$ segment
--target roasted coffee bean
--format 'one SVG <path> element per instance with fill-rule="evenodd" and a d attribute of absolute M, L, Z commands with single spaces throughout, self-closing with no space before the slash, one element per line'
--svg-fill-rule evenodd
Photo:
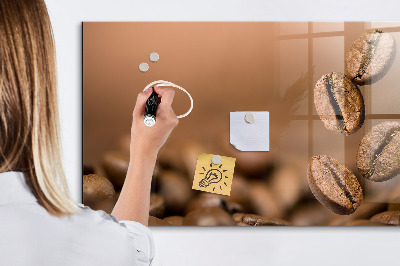
<path fill-rule="evenodd" d="M 200 194 L 191 200 L 188 205 L 186 209 L 186 213 L 188 213 L 194 210 L 199 208 L 212 207 L 217 207 L 223 209 L 225 205 L 226 207 L 226 201 L 220 195 L 208 193 L 200 193 Z"/>
<path fill-rule="evenodd" d="M 183 221 L 183 225 L 190 226 L 228 226 L 235 225 L 235 223 L 231 216 L 225 211 L 220 208 L 214 207 L 208 207 L 196 209 L 192 211 L 186 215 Z"/>
<path fill-rule="evenodd" d="M 371 217 L 370 221 L 375 222 L 376 222 L 388 225 L 395 225 L 399 226 L 400 224 L 400 211 L 388 211 L 381 213 L 377 214 L 372 217 Z"/>
<path fill-rule="evenodd" d="M 400 122 L 394 122 L 386 121 L 375 126 L 363 137 L 359 146 L 356 162 L 357 162 L 357 166 L 361 174 L 367 179 L 379 182 L 388 180 L 400 174 Z"/>
<path fill-rule="evenodd" d="M 192 185 L 187 177 L 175 171 L 168 170 L 161 172 L 159 178 L 157 179 L 158 183 L 157 186 L 159 194 L 163 197 L 166 207 L 168 214 L 183 214 L 184 211 L 187 204 L 192 197 L 193 191 L 191 188 Z"/>
<path fill-rule="evenodd" d="M 236 224 L 238 225 L 261 226 L 286 226 L 291 224 L 287 221 L 281 219 L 265 217 L 253 214 L 235 213 L 232 217 Z"/>
<path fill-rule="evenodd" d="M 229 197 L 216 194 L 208 193 L 201 193 L 196 197 L 189 202 L 187 209 L 187 213 L 199 208 L 210 207 L 217 207 L 222 209 L 226 211 L 231 214 L 238 212 L 243 211 L 243 209 L 238 203 L 232 202 L 230 201 Z"/>
<path fill-rule="evenodd" d="M 153 216 L 160 218 L 163 217 L 165 209 L 165 206 L 163 198 L 161 196 L 154 193 L 151 193 L 150 198 L 150 208 L 149 213 L 152 217 Z"/>
<path fill-rule="evenodd" d="M 251 182 L 250 185 L 249 195 L 252 207 L 255 213 L 262 216 L 271 217 L 281 217 L 283 214 L 282 209 L 278 206 L 281 206 L 277 199 L 272 192 L 270 188 L 263 182 Z"/>
<path fill-rule="evenodd" d="M 340 226 L 344 225 L 349 222 L 360 219 L 369 219 L 376 214 L 387 210 L 387 191 L 382 191 L 384 192 L 374 194 L 369 196 L 367 201 L 363 202 L 359 208 L 352 214 L 348 215 L 340 215 L 334 214 L 333 218 L 329 221 L 328 225 L 333 226 Z"/>
<path fill-rule="evenodd" d="M 309 163 L 309 185 L 311 190 L 320 203 L 335 213 L 344 215 L 353 213 L 360 205 L 363 199 L 361 187 L 355 175 L 341 163 L 334 159 L 324 155 L 319 156 L 314 156 Z"/>
<path fill-rule="evenodd" d="M 150 216 L 149 215 L 148 224 L 150 226 L 171 226 L 171 224 L 163 220 L 156 217 Z"/>
<path fill-rule="evenodd" d="M 345 66 L 347 74 L 356 84 L 370 84 L 378 81 L 387 73 L 394 60 L 396 52 L 396 45 L 393 36 L 389 33 L 385 33 L 380 30 L 374 29 L 369 29 L 364 33 L 352 44 L 351 48 L 347 51 L 345 61 Z"/>
<path fill-rule="evenodd" d="M 181 226 L 183 225 L 183 221 L 184 217 L 180 216 L 170 216 L 163 219 L 163 220 L 168 223 L 172 225 L 173 226 Z"/>
<path fill-rule="evenodd" d="M 90 206 L 97 202 L 98 200 L 107 198 L 108 199 L 114 199 L 115 191 L 110 181 L 105 177 L 93 174 L 88 175 L 83 175 L 83 204 Z"/>
<path fill-rule="evenodd" d="M 317 81 L 314 90 L 314 102 L 316 110 L 325 127 L 332 132 L 338 134 L 349 135 L 358 131 L 358 129 L 362 127 L 365 117 L 365 108 L 362 94 L 358 87 L 354 84 L 346 77 L 341 73 L 333 72 L 324 75 Z"/>
<path fill-rule="evenodd" d="M 103 155 L 102 161 L 102 165 L 105 172 L 107 176 L 114 185 L 116 189 L 121 189 L 124 183 L 126 176 L 127 171 L 129 164 L 129 153 L 117 151 L 107 152 Z"/>
<path fill-rule="evenodd" d="M 386 225 L 378 222 L 374 222 L 369 220 L 364 219 L 361 219 L 357 220 L 351 221 L 345 224 L 345 226 L 383 226 Z"/>
<path fill-rule="evenodd" d="M 351 221 L 352 221 L 360 219 L 368 219 L 375 214 L 386 210 L 387 206 L 387 203 L 381 202 L 365 202 L 361 204 L 361 205 L 353 214 L 347 215 L 337 215 L 335 214 L 333 218 L 329 221 L 327 225 L 332 226 L 342 226 Z"/>

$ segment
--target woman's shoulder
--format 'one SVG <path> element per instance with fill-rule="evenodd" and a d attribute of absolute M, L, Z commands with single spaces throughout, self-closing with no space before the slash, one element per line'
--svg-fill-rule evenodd
<path fill-rule="evenodd" d="M 113 222 L 111 223 L 119 224 L 119 220 L 116 217 L 101 210 L 94 210 L 89 207 L 84 205 L 80 203 L 77 203 L 77 209 L 73 216 L 74 216 L 74 218 L 78 220 L 82 219 L 86 221 L 88 221 L 102 223 Z"/>
<path fill-rule="evenodd" d="M 89 207 L 78 203 L 78 209 L 74 215 L 74 219 L 82 228 L 86 228 L 94 234 L 98 234 L 102 235 L 102 239 L 112 245 L 116 245 L 120 246 L 121 242 L 125 242 L 127 247 L 136 251 L 136 259 L 142 262 L 149 264 L 152 260 L 154 256 L 154 242 L 151 230 L 147 227 L 138 222 L 132 221 L 121 221 L 112 215 L 100 210 L 93 210 Z M 115 241 L 115 244 L 110 243 Z"/>
<path fill-rule="evenodd" d="M 94 210 L 89 207 L 79 203 L 77 205 L 78 207 L 75 213 L 72 216 L 64 218 L 66 219 L 75 226 L 88 231 L 86 232 L 101 233 L 102 236 L 109 235 L 108 238 L 119 238 L 119 241 L 129 240 L 129 231 L 126 225 L 118 220 L 116 217 L 101 210 Z"/>
<path fill-rule="evenodd" d="M 102 251 L 102 255 L 96 255 L 101 257 L 103 255 L 110 254 L 118 255 L 119 257 L 123 257 L 130 253 L 134 250 L 134 242 L 129 237 L 129 233 L 126 228 L 119 223 L 118 219 L 102 211 L 91 210 L 89 207 L 78 204 L 78 208 L 74 214 L 68 217 L 63 217 L 60 223 L 64 223 L 64 228 L 77 237 L 81 247 L 87 252 L 95 252 Z"/>

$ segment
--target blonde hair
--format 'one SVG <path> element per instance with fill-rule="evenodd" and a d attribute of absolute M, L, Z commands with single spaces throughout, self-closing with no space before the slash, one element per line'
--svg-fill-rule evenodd
<path fill-rule="evenodd" d="M 62 164 L 62 156 L 59 129 L 57 94 L 57 83 L 54 40 L 50 21 L 44 0 L 0 0 L 0 7 L 0 164 L 0 172 L 13 171 L 20 171 L 24 173 L 28 184 L 41 205 L 50 213 L 57 216 L 69 215 L 75 211 L 76 206 L 70 195 Z"/>

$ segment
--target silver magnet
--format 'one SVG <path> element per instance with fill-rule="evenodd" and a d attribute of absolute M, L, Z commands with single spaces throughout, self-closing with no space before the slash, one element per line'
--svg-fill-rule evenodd
<path fill-rule="evenodd" d="M 246 113 L 244 118 L 246 122 L 250 124 L 254 123 L 255 119 L 255 118 L 254 114 L 253 114 L 249 112 L 247 113 Z"/>
<path fill-rule="evenodd" d="M 152 52 L 149 57 L 151 62 L 157 62 L 159 59 L 159 54 L 155 52 Z"/>
<path fill-rule="evenodd" d="M 214 155 L 212 158 L 212 163 L 216 165 L 217 165 L 221 164 L 222 158 L 218 155 Z"/>
<path fill-rule="evenodd" d="M 143 62 L 139 65 L 139 70 L 142 72 L 147 72 L 149 68 L 149 65 L 147 63 Z"/>

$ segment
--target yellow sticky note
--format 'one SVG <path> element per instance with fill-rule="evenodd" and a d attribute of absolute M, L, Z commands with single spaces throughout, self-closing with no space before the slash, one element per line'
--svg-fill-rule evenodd
<path fill-rule="evenodd" d="M 213 164 L 213 154 L 199 153 L 194 177 L 192 189 L 213 193 L 218 194 L 230 196 L 231 187 L 236 159 L 230 157 L 220 156 L 220 162 L 218 161 L 219 157 Z M 219 164 L 215 164 L 216 161 Z"/>

